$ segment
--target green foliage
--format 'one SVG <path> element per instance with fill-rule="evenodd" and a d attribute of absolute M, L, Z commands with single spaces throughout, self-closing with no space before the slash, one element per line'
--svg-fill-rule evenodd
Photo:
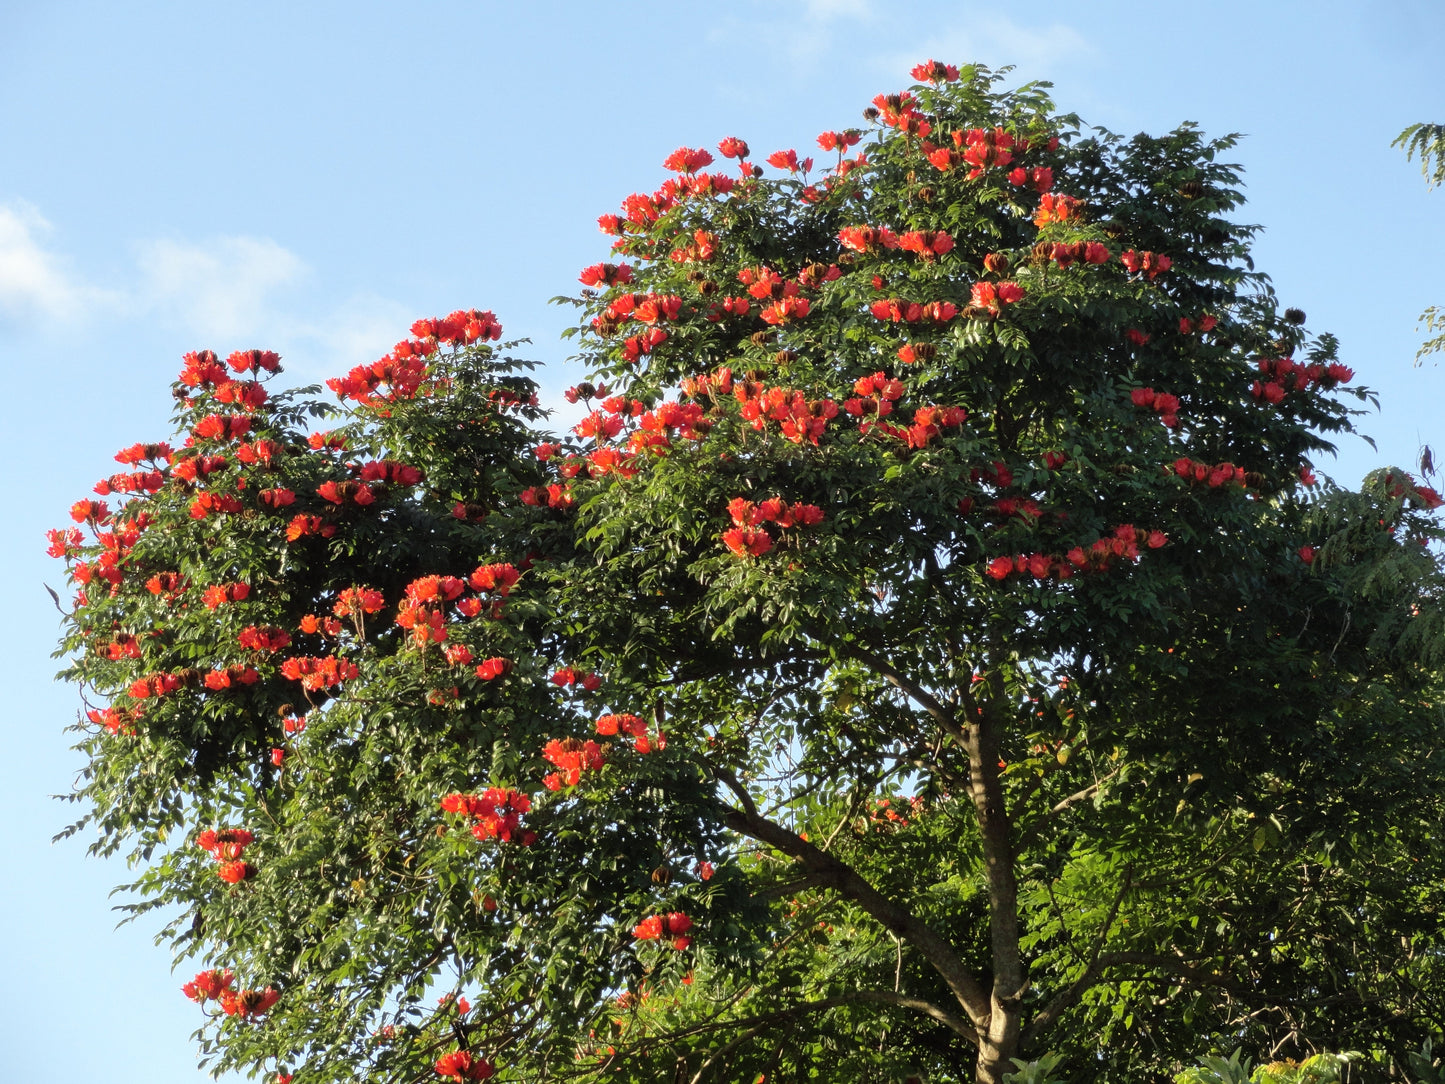
<path fill-rule="evenodd" d="M 1418 154 L 1423 174 L 1431 188 L 1445 182 L 1445 125 L 1424 123 L 1416 123 L 1403 130 L 1392 142 L 1391 146 L 1402 147 L 1408 159 L 1412 159 Z"/>
<path fill-rule="evenodd" d="M 420 322 L 389 357 L 332 382 L 339 406 L 304 391 L 262 397 L 259 371 L 234 378 L 195 355 L 177 386 L 177 451 L 141 447 L 110 485 L 122 506 L 74 508 L 91 533 L 52 538 L 77 590 L 61 649 L 90 709 L 78 726 L 89 765 L 75 796 L 98 853 L 125 853 L 140 869 L 127 908 L 161 911 L 176 959 L 234 972 L 232 992 L 204 1002 L 201 1048 L 214 1067 L 295 1072 L 309 1081 L 479 1079 L 484 1057 L 502 1080 L 1045 1080 L 1068 1051 L 1072 1081 L 1127 1082 L 1177 1073 L 1202 1043 L 1302 1056 L 1325 1036 L 1402 1063 L 1441 1016 L 1442 586 L 1435 492 L 1393 468 L 1348 491 L 1310 471 L 1372 395 L 1337 358 L 1337 342 L 1283 314 L 1251 259 L 1232 137 L 1209 140 L 1194 127 L 1127 140 L 1055 113 L 1042 84 L 1001 91 L 997 75 L 973 66 L 879 102 L 872 134 L 829 133 L 838 160 L 817 175 L 779 152 L 783 176 L 704 174 L 699 151 L 671 156 L 678 176 L 603 221 L 626 263 L 585 271 L 573 343 L 596 378 L 570 392 L 589 414 L 562 437 L 544 432 L 532 382 L 487 313 Z"/>

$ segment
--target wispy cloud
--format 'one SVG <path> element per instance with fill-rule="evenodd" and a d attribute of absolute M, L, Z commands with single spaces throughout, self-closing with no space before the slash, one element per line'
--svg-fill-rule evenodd
<path fill-rule="evenodd" d="M 204 339 L 229 341 L 270 330 L 278 318 L 278 292 L 301 282 L 309 270 L 298 256 L 271 239 L 240 237 L 222 237 L 202 244 L 167 240 L 146 242 L 139 247 L 138 267 L 139 279 L 133 294 L 134 308 L 154 313 Z"/>
<path fill-rule="evenodd" d="M 41 239 L 51 232 L 51 226 L 34 206 L 24 202 L 0 204 L 0 309 L 10 318 L 24 323 L 58 320 L 73 323 L 83 318 L 96 304 L 109 305 L 115 300 L 111 294 L 88 285 L 71 274 L 60 257 L 43 245 Z"/>
<path fill-rule="evenodd" d="M 54 231 L 36 207 L 24 202 L 0 203 L 0 317 L 23 327 L 61 321 L 73 328 L 144 320 L 185 336 L 186 348 L 206 346 L 221 350 L 259 346 L 282 352 L 291 373 L 306 382 L 376 358 L 403 336 L 413 314 L 401 303 L 368 293 L 315 304 L 314 275 L 303 258 L 277 241 L 266 237 L 223 236 L 200 241 L 170 239 L 142 241 L 135 246 L 133 268 L 118 283 L 102 285 L 72 269 L 63 252 L 51 243 Z"/>

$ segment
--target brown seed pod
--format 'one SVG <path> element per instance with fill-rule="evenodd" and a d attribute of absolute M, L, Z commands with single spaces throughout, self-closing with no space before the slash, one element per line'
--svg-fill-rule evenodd
<path fill-rule="evenodd" d="M 797 359 L 798 355 L 797 351 L 789 349 L 784 349 L 777 352 L 774 357 L 775 362 L 780 365 L 786 365 Z"/>
<path fill-rule="evenodd" d="M 662 864 L 652 871 L 651 880 L 654 884 L 663 885 L 670 883 L 671 877 L 671 870 L 666 864 Z"/>
<path fill-rule="evenodd" d="M 937 353 L 937 349 L 936 345 L 929 343 L 913 344 L 913 351 L 916 358 L 925 361 L 933 359 Z"/>
<path fill-rule="evenodd" d="M 1199 180 L 1190 180 L 1182 185 L 1179 190 L 1181 196 L 1190 200 L 1200 197 L 1204 192 L 1204 186 Z"/>
<path fill-rule="evenodd" d="M 1302 309 L 1291 307 L 1285 309 L 1283 316 L 1288 323 L 1295 325 L 1303 325 L 1306 321 L 1306 314 Z"/>
<path fill-rule="evenodd" d="M 764 346 L 773 341 L 774 335 L 771 331 L 761 330 L 753 333 L 750 337 L 750 341 L 755 345 L 760 346 Z"/>

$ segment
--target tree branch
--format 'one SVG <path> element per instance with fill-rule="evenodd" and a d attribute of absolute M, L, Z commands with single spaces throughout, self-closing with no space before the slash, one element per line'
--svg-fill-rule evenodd
<path fill-rule="evenodd" d="M 815 846 L 788 829 L 757 814 L 755 810 L 739 809 L 720 803 L 720 813 L 724 824 L 733 831 L 764 843 L 798 860 L 809 877 L 854 902 L 891 932 L 916 948 L 943 979 L 975 1025 L 986 1024 L 991 1010 L 989 997 L 977 979 L 970 974 L 950 944 L 927 924 L 877 890 L 850 866 Z"/>

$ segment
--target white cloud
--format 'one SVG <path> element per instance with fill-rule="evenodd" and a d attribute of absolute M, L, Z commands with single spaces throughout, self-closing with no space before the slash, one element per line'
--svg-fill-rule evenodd
<path fill-rule="evenodd" d="M 358 294 L 336 301 L 316 299 L 316 291 L 301 292 L 313 276 L 304 259 L 278 242 L 264 237 L 224 236 L 201 242 L 172 239 L 144 241 L 136 245 L 134 268 L 120 284 L 102 287 L 69 270 L 63 256 L 46 243 L 52 227 L 34 206 L 23 202 L 0 204 L 0 315 L 21 324 L 152 322 L 184 337 L 184 349 L 207 347 L 223 352 L 259 346 L 283 353 L 289 373 L 300 382 L 313 382 L 378 357 L 405 335 L 413 315 L 407 306 L 373 294 Z"/>
<path fill-rule="evenodd" d="M 0 205 L 0 309 L 22 322 L 42 319 L 72 322 L 82 319 L 93 306 L 113 302 L 112 295 L 87 285 L 70 274 L 59 257 L 41 244 L 39 238 L 50 231 L 50 225 L 31 204 L 21 202 Z"/>
<path fill-rule="evenodd" d="M 147 242 L 141 246 L 138 262 L 140 281 L 135 299 L 138 308 L 156 311 L 204 340 L 233 341 L 273 330 L 277 317 L 277 292 L 302 280 L 308 270 L 299 257 L 271 239 L 245 237 L 223 237 L 202 245 L 168 240 Z"/>

